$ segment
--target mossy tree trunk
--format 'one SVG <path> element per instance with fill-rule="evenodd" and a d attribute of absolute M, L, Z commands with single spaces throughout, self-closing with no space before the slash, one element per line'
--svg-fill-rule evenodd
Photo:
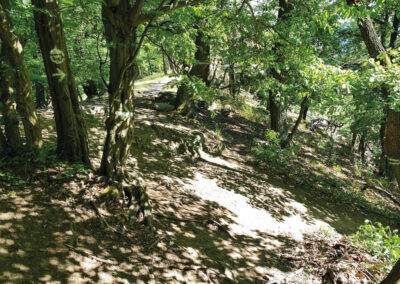
<path fill-rule="evenodd" d="M 9 54 L 8 48 L 4 45 L 3 41 L 0 58 L 1 59 L 0 74 L 1 82 L 0 80 L 2 110 L 5 132 L 5 139 L 7 142 L 7 144 L 13 147 L 18 147 L 21 143 L 21 138 L 19 130 L 19 119 L 14 98 L 15 94 L 14 82 L 13 77 L 14 73 L 13 69 L 7 61 L 7 54 Z"/>
<path fill-rule="evenodd" d="M 137 26 L 131 21 L 130 12 L 131 4 L 127 1 L 119 1 L 119 5 L 113 5 L 111 1 L 105 1 L 102 10 L 102 14 L 106 37 L 107 41 L 113 45 L 110 48 L 110 70 L 109 101 L 109 116 L 106 121 L 107 134 L 100 169 L 100 174 L 106 176 L 109 183 L 118 182 L 122 182 L 124 178 L 125 166 L 130 150 L 133 138 L 134 124 L 134 83 L 139 73 L 139 68 L 133 56 L 135 56 L 136 48 Z"/>
<path fill-rule="evenodd" d="M 17 103 L 17 110 L 21 117 L 23 123 L 26 140 L 27 145 L 34 146 L 39 148 L 43 145 L 41 131 L 34 103 L 32 92 L 32 87 L 26 62 L 24 56 L 24 52 L 23 47 L 17 35 L 12 32 L 12 25 L 9 10 L 10 5 L 8 0 L 0 0 L 0 38 L 2 41 L 2 50 L 4 50 L 3 55 L 7 58 L 6 62 L 13 68 L 12 74 L 13 86 L 15 86 L 16 94 L 15 98 Z"/>
<path fill-rule="evenodd" d="M 58 1 L 32 0 L 32 3 L 35 7 L 34 13 L 35 27 L 39 40 L 40 47 L 44 63 L 53 106 L 56 125 L 57 137 L 57 152 L 60 158 L 70 161 L 89 164 L 89 155 L 86 125 L 79 106 L 78 95 L 71 69 L 63 28 L 61 17 L 59 11 Z"/>
<path fill-rule="evenodd" d="M 192 67 L 188 75 L 191 77 L 195 76 L 201 79 L 207 86 L 209 85 L 210 65 L 210 45 L 209 40 L 207 36 L 200 25 L 195 27 L 197 31 L 195 42 L 196 48 L 195 59 L 198 63 Z M 186 85 L 182 84 L 178 89 L 177 93 L 177 97 L 176 106 L 179 113 L 183 115 L 189 116 L 193 116 L 195 112 L 194 101 L 193 94 L 190 93 Z"/>

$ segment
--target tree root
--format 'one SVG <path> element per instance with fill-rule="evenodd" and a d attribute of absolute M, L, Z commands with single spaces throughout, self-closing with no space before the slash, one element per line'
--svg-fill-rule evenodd
<path fill-rule="evenodd" d="M 98 217 L 99 217 L 102 224 L 113 232 L 122 236 L 124 236 L 129 239 L 130 239 L 130 237 L 119 230 L 110 225 L 102 215 L 98 209 L 96 205 L 93 201 L 90 201 L 90 204 L 93 209 Z"/>

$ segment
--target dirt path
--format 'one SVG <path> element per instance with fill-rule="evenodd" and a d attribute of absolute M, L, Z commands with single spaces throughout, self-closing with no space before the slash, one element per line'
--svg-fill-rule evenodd
<path fill-rule="evenodd" d="M 226 149 L 221 155 L 214 155 L 204 149 L 196 159 L 190 151 L 191 144 L 198 131 L 203 132 L 209 141 L 219 143 L 223 140 L 214 134 L 207 118 L 201 117 L 197 120 L 186 119 L 171 113 L 163 113 L 152 109 L 154 99 L 169 79 L 164 79 L 137 96 L 136 127 L 137 136 L 128 166 L 141 173 L 152 202 L 157 230 L 156 238 L 149 236 L 145 228 L 137 223 L 133 229 L 121 223 L 123 211 L 117 207 L 109 210 L 115 214 L 101 210 L 110 225 L 118 229 L 118 234 L 104 226 L 91 209 L 89 199 L 101 192 L 101 186 L 92 175 L 77 174 L 72 177 L 60 177 L 57 167 L 29 174 L 19 185 L 0 178 L 0 282 L 9 283 L 284 283 L 319 283 L 319 279 L 285 255 L 303 243 L 306 235 L 320 235 L 331 243 L 339 240 L 342 233 L 354 232 L 367 216 L 360 210 L 333 203 L 313 190 L 288 185 L 253 168 L 244 154 L 250 147 L 250 131 L 258 126 L 234 117 L 230 118 L 236 127 L 224 130 L 232 139 L 225 141 Z M 91 141 L 91 160 L 98 167 L 104 138 L 105 99 L 86 104 Z M 51 142 L 54 127 L 50 109 L 41 113 L 46 128 L 45 137 Z"/>

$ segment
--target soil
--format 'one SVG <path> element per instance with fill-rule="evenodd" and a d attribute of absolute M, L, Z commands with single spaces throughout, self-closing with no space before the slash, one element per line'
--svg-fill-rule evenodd
<path fill-rule="evenodd" d="M 388 223 L 385 218 L 364 211 L 355 206 L 338 203 L 312 187 L 299 186 L 295 181 L 266 171 L 255 165 L 250 153 L 253 139 L 263 137 L 265 126 L 231 114 L 227 116 L 218 115 L 213 120 L 208 112 L 193 119 L 184 118 L 172 112 L 159 112 L 153 109 L 154 99 L 170 79 L 165 78 L 136 95 L 136 137 L 128 167 L 143 180 L 152 203 L 156 234 L 152 235 L 141 222 L 127 225 L 123 200 L 99 207 L 100 219 L 93 209 L 93 203 L 105 187 L 95 174 L 75 170 L 68 165 L 61 163 L 45 169 L 21 162 L 18 167 L 3 169 L 8 175 L 0 177 L 0 283 L 325 283 L 329 277 L 343 277 L 345 283 L 371 283 L 377 280 L 371 271 L 364 266 L 365 262 L 374 262 L 373 258 L 348 244 L 344 236 L 354 232 L 366 219 Z M 84 103 L 90 134 L 91 159 L 95 168 L 99 166 L 105 133 L 106 101 L 104 97 Z M 51 108 L 40 112 L 47 144 L 55 143 L 54 124 Z M 202 148 L 196 147 L 194 142 L 199 132 L 204 134 Z M 224 135 L 215 134 L 216 125 Z M 347 271 L 339 268 L 347 263 Z"/>

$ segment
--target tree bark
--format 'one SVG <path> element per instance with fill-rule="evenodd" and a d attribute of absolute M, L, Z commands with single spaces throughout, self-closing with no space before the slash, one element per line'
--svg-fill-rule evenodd
<path fill-rule="evenodd" d="M 281 146 L 283 148 L 287 148 L 285 147 L 289 146 L 293 139 L 293 138 L 297 131 L 305 112 L 307 105 L 309 97 L 310 96 L 306 96 L 301 103 L 301 106 L 299 114 L 297 119 L 292 129 L 292 130 L 286 139 L 282 141 Z"/>
<path fill-rule="evenodd" d="M 8 49 L 2 41 L 1 57 L 0 75 L 1 81 L 1 97 L 2 109 L 5 131 L 6 140 L 8 145 L 14 147 L 18 147 L 21 143 L 21 138 L 19 130 L 19 119 L 14 98 L 15 94 L 15 89 L 13 85 L 14 81 L 13 77 L 14 73 L 13 68 L 8 64 L 7 59 L 7 54 L 9 54 Z"/>
<path fill-rule="evenodd" d="M 400 260 L 398 260 L 395 265 L 387 276 L 380 284 L 399 284 L 400 282 Z"/>
<path fill-rule="evenodd" d="M 236 85 L 235 71 L 234 66 L 234 62 L 232 65 L 231 63 L 228 69 L 229 88 L 229 94 L 232 98 L 233 97 L 235 96 L 237 92 Z"/>
<path fill-rule="evenodd" d="M 366 145 L 365 139 L 365 135 L 363 133 L 360 138 L 359 144 L 358 151 L 361 155 L 362 160 L 364 163 L 365 159 Z"/>
<path fill-rule="evenodd" d="M 357 133 L 353 133 L 352 135 L 351 146 L 351 150 L 354 150 L 356 142 L 357 137 L 358 135 Z"/>
<path fill-rule="evenodd" d="M 303 115 L 303 120 L 305 121 L 307 119 L 307 115 L 309 110 L 308 102 L 307 105 L 305 107 Z"/>
<path fill-rule="evenodd" d="M 6 145 L 6 139 L 1 128 L 0 129 L 0 152 L 3 151 L 3 150 Z"/>
<path fill-rule="evenodd" d="M 270 90 L 269 100 L 270 120 L 270 125 L 272 130 L 276 132 L 280 133 L 281 129 L 281 123 L 283 107 L 277 100 L 277 94 Z M 290 0 L 279 0 L 279 8 L 278 12 L 277 25 L 288 19 L 288 15 L 294 8 L 294 7 Z M 285 83 L 285 78 L 275 68 L 271 68 L 271 73 L 274 79 L 283 84 Z M 279 54 L 279 50 L 282 46 L 282 43 L 277 43 L 273 46 L 273 50 L 277 55 L 277 63 L 282 62 L 284 60 L 281 54 Z"/>
<path fill-rule="evenodd" d="M 114 44 L 110 49 L 110 63 L 109 116 L 106 121 L 107 134 L 99 174 L 106 176 L 108 183 L 121 183 L 125 177 L 125 168 L 133 137 L 134 125 L 134 83 L 139 73 L 139 69 L 135 60 L 130 61 L 135 52 L 136 35 L 137 26 L 130 21 L 130 15 L 128 12 L 131 6 L 127 0 L 121 1 L 116 7 L 111 3 L 114 2 L 109 0 L 103 3 L 102 14 L 106 38 L 108 42 Z"/>
<path fill-rule="evenodd" d="M 203 30 L 201 26 L 196 26 L 197 32 L 195 42 L 196 47 L 195 58 L 197 64 L 193 66 L 188 75 L 191 77 L 195 76 L 199 78 L 209 87 L 210 65 L 210 45 L 208 39 Z M 195 111 L 193 94 L 190 94 L 188 88 L 183 84 L 178 88 L 177 95 L 177 99 L 176 104 L 178 112 L 183 115 L 190 116 L 194 115 Z"/>
<path fill-rule="evenodd" d="M 12 75 L 16 92 L 17 110 L 21 117 L 23 123 L 26 140 L 27 145 L 34 146 L 40 148 L 43 144 L 41 132 L 32 94 L 32 87 L 26 62 L 24 56 L 23 46 L 16 35 L 12 31 L 12 25 L 9 10 L 10 5 L 8 0 L 0 0 L 0 37 L 2 41 L 2 46 L 5 50 L 4 56 L 7 56 L 7 61 L 14 70 Z"/>
<path fill-rule="evenodd" d="M 162 53 L 163 65 L 163 69 L 164 75 L 168 75 L 168 70 L 169 66 L 167 57 L 163 51 Z"/>
<path fill-rule="evenodd" d="M 384 145 L 385 134 L 386 128 L 386 116 L 381 123 L 380 128 L 380 133 L 381 155 L 379 162 L 378 169 L 378 174 L 391 180 L 393 176 L 390 170 L 389 164 L 387 158 L 385 154 Z M 386 113 L 387 109 L 385 112 Z"/>
<path fill-rule="evenodd" d="M 62 23 L 57 0 L 52 1 L 42 0 L 32 0 L 32 3 L 35 7 L 34 13 L 35 27 L 39 40 L 40 47 L 44 63 L 53 106 L 56 125 L 57 137 L 57 152 L 60 158 L 70 161 L 90 164 L 87 136 L 87 131 L 78 100 L 78 95 L 71 69 Z"/>
<path fill-rule="evenodd" d="M 392 49 L 396 48 L 395 47 L 395 43 L 397 39 L 398 35 L 399 28 L 400 24 L 400 20 L 398 16 L 397 15 L 396 11 L 395 11 L 393 19 L 392 28 L 393 30 L 391 34 L 390 39 L 389 47 Z"/>
<path fill-rule="evenodd" d="M 45 107 L 47 106 L 47 102 L 45 94 L 45 90 L 44 86 L 41 82 L 37 81 L 34 81 L 35 91 L 35 95 L 36 101 L 35 106 L 36 104 L 36 108 L 40 108 Z"/>
<path fill-rule="evenodd" d="M 96 83 L 93 79 L 88 79 L 90 80 L 87 80 L 85 85 L 83 87 L 84 91 L 88 98 L 89 99 L 94 98 L 92 97 L 98 96 L 97 84 Z"/>
<path fill-rule="evenodd" d="M 280 133 L 281 129 L 282 105 L 277 101 L 276 94 L 271 91 L 270 90 L 269 98 L 269 102 L 270 120 L 270 126 L 271 130 L 276 131 L 274 132 Z"/>

